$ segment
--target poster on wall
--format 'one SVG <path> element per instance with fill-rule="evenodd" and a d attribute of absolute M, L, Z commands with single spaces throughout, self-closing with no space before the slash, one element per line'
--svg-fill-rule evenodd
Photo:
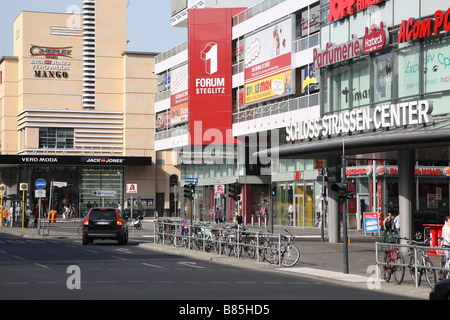
<path fill-rule="evenodd" d="M 292 94 L 294 90 L 295 86 L 292 68 L 293 63 L 292 54 L 293 37 L 295 25 L 292 16 L 286 19 L 270 26 L 263 30 L 249 36 L 245 40 L 245 89 L 244 96 L 245 104 L 251 104 Z"/>
<path fill-rule="evenodd" d="M 172 70 L 171 75 L 171 101 L 170 122 L 170 126 L 172 126 L 188 122 L 188 114 L 189 110 L 188 105 L 189 96 L 188 87 L 188 63 L 176 69 Z"/>

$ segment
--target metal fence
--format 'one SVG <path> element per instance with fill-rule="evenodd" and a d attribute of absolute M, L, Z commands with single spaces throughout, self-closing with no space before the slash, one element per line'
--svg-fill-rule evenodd
<path fill-rule="evenodd" d="M 414 274 L 413 280 L 415 283 L 416 287 L 418 287 L 422 271 L 425 270 L 433 270 L 435 273 L 435 281 L 437 282 L 440 278 L 450 274 L 449 262 L 447 258 L 450 248 L 450 247 L 434 247 L 423 244 L 410 244 L 382 243 L 376 242 L 376 261 L 375 266 L 382 266 L 383 268 L 388 265 L 387 258 L 388 253 L 398 248 L 399 254 L 403 257 L 404 263 L 397 263 L 389 262 L 390 266 L 404 267 L 406 273 Z M 376 267 L 375 270 L 378 280 L 382 272 L 387 272 Z M 431 263 L 427 265 L 423 262 L 428 261 Z"/>
<path fill-rule="evenodd" d="M 243 230 L 242 227 L 213 227 L 206 223 L 202 223 L 195 225 L 188 224 L 186 220 L 179 222 L 173 222 L 169 220 L 157 220 L 154 225 L 154 241 L 163 245 L 178 247 L 183 247 L 192 250 L 207 252 L 213 252 L 220 255 L 225 255 L 234 256 L 239 259 L 241 258 L 254 259 L 260 262 L 264 261 L 281 266 L 281 260 L 282 256 L 280 253 L 282 249 L 283 241 L 286 237 L 280 234 L 276 234 L 254 231 Z"/>

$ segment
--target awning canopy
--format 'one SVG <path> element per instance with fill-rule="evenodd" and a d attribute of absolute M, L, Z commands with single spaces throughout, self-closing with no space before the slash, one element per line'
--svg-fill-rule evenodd
<path fill-rule="evenodd" d="M 329 157 L 341 157 L 345 148 L 345 154 L 348 158 L 363 159 L 397 159 L 399 150 L 416 150 L 416 160 L 424 161 L 450 161 L 450 117 L 446 116 L 447 117 L 435 118 L 433 124 L 425 126 L 419 126 L 404 127 L 374 132 L 349 135 L 343 135 L 327 139 L 296 142 L 273 148 L 255 153 L 254 156 L 264 156 L 270 154 L 273 158 L 278 153 L 278 158 L 319 159 L 325 159 Z"/>

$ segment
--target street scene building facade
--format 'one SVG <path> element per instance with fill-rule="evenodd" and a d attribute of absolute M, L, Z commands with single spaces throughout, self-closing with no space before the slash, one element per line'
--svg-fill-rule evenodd
<path fill-rule="evenodd" d="M 154 146 L 154 100 L 155 77 L 153 73 L 155 52 L 127 52 L 127 0 L 83 1 L 82 8 L 76 7 L 76 13 L 52 13 L 23 11 L 14 21 L 14 35 L 10 37 L 14 44 L 14 56 L 0 58 L 0 104 L 1 108 L 0 147 L 1 183 L 4 187 L 3 193 L 6 206 L 21 206 L 22 193 L 21 184 L 28 184 L 26 204 L 34 213 L 39 199 L 35 195 L 35 182 L 39 179 L 45 180 L 45 194 L 40 196 L 43 208 L 57 210 L 60 214 L 65 206 L 73 206 L 77 217 L 85 215 L 90 207 L 98 205 L 129 207 L 132 195 L 134 207 L 153 215 L 154 210 L 169 211 L 171 190 L 168 175 L 177 174 L 177 169 L 171 166 L 171 156 L 164 152 L 156 153 Z M 127 184 L 137 185 L 137 193 L 127 193 Z"/>
<path fill-rule="evenodd" d="M 376 213 L 379 222 L 390 211 L 401 216 L 406 237 L 414 232 L 414 212 L 434 212 L 449 213 L 448 90 L 448 52 L 449 10 L 444 1 L 417 1 L 412 4 L 404 0 L 376 1 L 296 1 L 263 1 L 255 3 L 227 2 L 233 9 L 188 1 L 173 1 L 173 26 L 188 27 L 188 38 L 186 42 L 156 57 L 155 72 L 159 77 L 155 106 L 156 121 L 155 150 L 174 150 L 181 173 L 180 184 L 196 183 L 196 194 L 191 202 L 180 198 L 182 214 L 210 219 L 216 207 L 221 207 L 228 221 L 240 207 L 247 223 L 272 220 L 275 224 L 309 228 L 320 227 L 323 220 L 331 235 L 331 241 L 338 241 L 342 217 L 340 200 L 327 183 L 329 172 L 341 171 L 348 191 L 346 222 L 350 228 L 365 230 L 364 212 Z M 227 196 L 229 185 L 237 181 L 243 186 L 239 206 Z M 228 37 L 213 36 L 219 30 L 227 29 Z M 340 166 L 343 153 L 346 158 L 344 171 Z"/>

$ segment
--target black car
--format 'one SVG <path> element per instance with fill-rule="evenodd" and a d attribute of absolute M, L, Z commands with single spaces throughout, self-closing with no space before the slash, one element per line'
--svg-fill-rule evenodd
<path fill-rule="evenodd" d="M 125 220 L 121 218 L 118 212 L 115 208 L 91 208 L 83 224 L 83 232 L 82 241 L 83 245 L 87 245 L 97 239 L 106 240 L 112 239 L 117 240 L 120 245 L 126 244 L 128 241 L 128 228 Z"/>
<path fill-rule="evenodd" d="M 436 283 L 433 287 L 431 293 L 430 291 L 429 299 L 432 300 L 450 300 L 450 279 L 445 279 Z"/>

